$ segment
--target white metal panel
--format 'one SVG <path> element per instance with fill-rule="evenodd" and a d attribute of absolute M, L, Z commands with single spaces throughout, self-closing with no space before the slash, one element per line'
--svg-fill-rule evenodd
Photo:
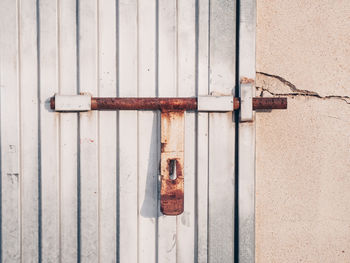
<path fill-rule="evenodd" d="M 239 191 L 238 196 L 239 209 L 238 213 L 239 241 L 238 248 L 239 246 L 238 258 L 240 262 L 246 263 L 255 262 L 255 122 L 249 122 L 239 123 L 239 130 L 238 155 L 239 159 L 238 172 L 238 187 Z M 239 45 L 239 75 L 240 81 L 245 78 L 251 79 L 253 83 L 255 80 L 255 46 L 256 14 L 256 0 L 244 0 L 240 2 L 239 37 L 240 44 Z M 255 95 L 255 83 L 253 84 L 249 93 Z M 253 121 L 256 118 L 251 112 Z"/>
<path fill-rule="evenodd" d="M 235 127 L 232 112 L 228 113 L 209 113 L 209 201 L 208 244 L 209 249 L 208 254 L 208 262 L 231 262 L 234 256 L 234 182 L 235 178 L 234 169 L 235 152 L 234 145 Z M 228 95 L 232 94 L 235 81 L 235 1 L 229 0 L 215 0 L 210 2 L 210 92 L 218 92 Z"/>
<path fill-rule="evenodd" d="M 26 261 L 30 257 L 32 261 L 38 261 L 39 257 L 38 240 L 39 242 L 38 197 L 39 193 L 38 188 L 38 181 L 40 174 L 39 164 L 40 160 L 39 151 L 38 130 L 38 96 L 37 49 L 36 20 L 36 0 L 20 1 L 19 6 L 19 52 L 21 57 L 19 66 L 20 76 L 20 123 L 20 134 L 21 148 L 20 163 L 21 167 L 20 171 L 21 195 L 21 236 L 22 246 L 21 257 L 22 261 Z"/>
<path fill-rule="evenodd" d="M 177 27 L 177 22 L 176 1 L 159 0 L 158 3 L 158 51 L 158 80 L 159 96 L 161 97 L 178 96 L 177 81 L 177 41 L 176 37 Z M 164 216 L 159 212 L 158 235 L 158 262 L 170 262 L 168 263 L 176 262 L 177 241 L 176 224 L 176 217 Z"/>
<path fill-rule="evenodd" d="M 156 113 L 152 112 L 139 112 L 139 129 L 138 133 L 139 143 L 139 152 L 138 156 L 139 162 L 139 180 L 138 209 L 139 217 L 138 215 L 139 235 L 138 246 L 139 262 L 156 262 L 157 243 L 158 201 L 157 189 L 158 183 L 159 155 L 157 146 L 160 138 L 159 137 L 158 118 Z M 146 92 L 147 88 L 140 93 Z"/>
<path fill-rule="evenodd" d="M 159 156 L 159 152 L 160 134 L 158 126 L 158 117 L 156 112 L 145 112 L 138 112 L 138 163 L 139 167 L 138 180 L 138 225 L 139 229 L 138 240 L 138 259 L 140 263 L 157 262 L 157 241 L 158 209 L 158 196 L 157 192 L 158 182 Z M 156 1 L 142 0 L 138 0 L 138 7 L 138 88 L 140 97 L 157 97 L 156 78 L 156 5 Z"/>
<path fill-rule="evenodd" d="M 99 112 L 99 161 L 100 185 L 98 190 L 100 198 L 99 205 L 99 262 L 116 262 L 117 252 L 117 179 L 116 173 L 117 169 L 117 113 L 112 111 L 110 112 Z M 99 20 L 99 67 L 99 96 L 114 97 L 117 95 L 116 56 L 117 52 L 116 45 L 116 1 L 112 0 L 104 0 L 98 2 Z"/>
<path fill-rule="evenodd" d="M 208 195 L 209 167 L 208 163 L 209 159 L 209 113 L 198 113 L 197 122 L 197 157 L 196 194 L 196 207 L 197 219 L 196 217 L 197 231 L 196 235 L 197 241 L 197 254 L 195 258 L 201 263 L 208 262 L 208 203 L 209 197 Z M 209 19 L 209 11 L 210 9 L 209 0 L 199 0 L 197 6 L 197 10 L 198 18 L 197 22 L 198 32 L 198 42 L 197 46 L 198 58 L 197 95 L 207 95 L 210 93 L 209 86 Z"/>
<path fill-rule="evenodd" d="M 185 205 L 183 214 L 176 217 L 163 216 L 159 210 L 158 181 L 160 150 L 160 114 L 153 111 L 58 113 L 49 110 L 49 97 L 58 94 L 76 95 L 82 92 L 90 92 L 93 96 L 114 97 L 151 97 L 208 95 L 213 91 L 231 96 L 235 80 L 235 0 L 154 1 L 140 0 L 73 1 L 65 0 L 15 1 L 0 0 L 1 10 L 1 87 L 0 92 L 1 100 L 2 254 L 2 261 L 33 261 L 54 262 L 233 262 L 234 126 L 231 113 L 201 113 L 187 112 L 185 122 Z"/>
<path fill-rule="evenodd" d="M 49 110 L 49 97 L 58 92 L 59 77 L 57 61 L 58 53 L 58 27 L 57 23 L 58 15 L 57 2 L 49 0 L 42 0 L 39 5 L 40 27 L 38 32 L 40 36 L 39 43 L 40 61 L 39 59 L 40 71 L 40 115 L 41 179 L 41 258 L 43 262 L 57 262 L 60 257 L 60 188 L 59 165 L 59 113 L 54 113 Z"/>
<path fill-rule="evenodd" d="M 138 160 L 138 113 L 135 111 L 119 111 L 119 153 L 119 207 L 119 250 L 120 262 L 128 262 L 132 263 L 138 261 L 138 234 L 139 230 L 138 223 L 138 177 L 139 173 Z M 137 0 L 121 0 L 118 7 L 119 15 L 118 26 L 119 24 L 119 50 L 118 73 L 119 81 L 118 85 L 120 97 L 134 97 L 138 96 L 138 69 L 137 65 L 138 59 L 138 36 L 137 32 L 138 12 Z"/>
<path fill-rule="evenodd" d="M 195 137 L 196 129 L 195 114 L 192 112 L 186 112 L 185 117 L 184 170 L 184 211 L 182 215 L 177 216 L 177 249 L 176 258 L 177 262 L 193 262 L 195 255 L 195 179 L 196 173 L 195 146 Z M 177 0 L 177 76 L 178 96 L 185 97 L 192 97 L 196 96 L 196 17 L 196 4 L 195 0 Z"/>
<path fill-rule="evenodd" d="M 79 164 L 80 172 L 79 176 L 80 190 L 78 197 L 80 201 L 80 259 L 84 262 L 97 262 L 99 257 L 98 245 L 99 231 L 99 185 L 100 181 L 99 160 L 99 139 L 98 128 L 98 112 L 94 111 L 80 113 L 80 135 L 78 143 L 80 144 L 80 166 Z M 99 95 L 98 74 L 98 50 L 99 46 L 98 37 L 98 2 L 94 0 L 89 0 L 85 1 L 78 1 L 79 5 L 78 10 L 79 14 L 79 39 L 78 43 L 79 51 L 79 91 L 88 92 L 97 96 Z"/>
<path fill-rule="evenodd" d="M 69 262 L 78 258 L 80 251 L 80 245 L 78 237 L 78 233 L 79 229 L 78 224 L 79 215 L 78 206 L 78 177 L 79 173 L 78 156 L 80 153 L 78 150 L 78 113 L 66 113 L 60 115 L 59 153 L 60 171 L 60 258 L 61 262 Z M 76 15 L 77 7 L 75 1 L 67 0 L 57 0 L 58 8 L 58 54 L 59 94 L 74 95 L 78 93 L 77 72 L 77 19 Z"/>
<path fill-rule="evenodd" d="M 12 0 L 0 1 L 1 23 L 1 28 L 0 67 L 1 73 L 0 77 L 1 115 L 1 145 L 0 143 L 1 151 L 1 213 L 1 253 L 2 261 L 13 262 L 20 262 L 21 256 L 21 213 L 20 172 L 20 110 L 19 106 L 20 94 L 19 49 L 18 50 L 19 39 L 18 41 L 19 29 L 18 18 L 19 12 L 17 2 Z"/>

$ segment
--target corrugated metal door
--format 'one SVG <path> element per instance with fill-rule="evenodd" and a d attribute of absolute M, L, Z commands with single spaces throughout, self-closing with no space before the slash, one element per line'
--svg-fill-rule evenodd
<path fill-rule="evenodd" d="M 88 92 L 96 96 L 136 96 L 161 97 L 206 95 L 211 93 L 232 94 L 235 82 L 235 0 L 229 0 L 46 0 L 0 0 L 0 24 L 1 168 L 1 261 L 6 262 L 173 262 L 232 262 L 234 246 L 234 171 L 235 127 L 231 113 L 186 113 L 185 150 L 185 212 L 177 217 L 160 215 L 157 190 L 160 153 L 160 116 L 158 112 L 134 111 L 70 113 L 57 113 L 49 110 L 49 99 L 54 93 L 69 94 Z"/>

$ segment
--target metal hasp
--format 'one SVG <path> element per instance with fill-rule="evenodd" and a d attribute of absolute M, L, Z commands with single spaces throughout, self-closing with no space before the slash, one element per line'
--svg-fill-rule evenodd
<path fill-rule="evenodd" d="M 50 106 L 52 110 L 63 112 L 75 112 L 93 110 L 161 110 L 161 149 L 160 172 L 161 181 L 160 198 L 160 206 L 161 212 L 165 215 L 180 215 L 184 210 L 184 145 L 185 123 L 185 111 L 212 112 L 226 112 L 241 109 L 241 121 L 251 121 L 253 110 L 280 109 L 287 109 L 287 98 L 252 98 L 252 84 L 248 83 L 247 92 L 242 89 L 242 99 L 236 98 L 232 96 L 200 96 L 197 98 L 94 98 L 87 94 L 79 95 L 56 95 L 50 99 Z"/>
<path fill-rule="evenodd" d="M 246 78 L 241 80 L 240 85 L 240 96 L 241 100 L 240 109 L 240 121 L 243 122 L 249 121 L 253 121 L 253 112 L 252 107 L 253 109 L 253 100 L 254 84 L 254 80 L 246 79 Z"/>
<path fill-rule="evenodd" d="M 184 210 L 184 141 L 185 111 L 161 111 L 161 149 L 160 172 L 161 178 L 160 201 L 160 206 L 161 212 L 165 215 L 180 215 Z"/>

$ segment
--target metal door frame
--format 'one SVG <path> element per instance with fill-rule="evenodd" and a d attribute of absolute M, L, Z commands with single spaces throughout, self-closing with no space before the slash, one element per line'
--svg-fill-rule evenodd
<path fill-rule="evenodd" d="M 238 157 L 236 172 L 236 209 L 236 213 L 235 232 L 236 237 L 235 244 L 236 248 L 235 255 L 235 261 L 242 263 L 255 262 L 255 115 L 252 111 L 252 121 L 244 122 L 237 122 L 236 133 L 238 143 L 236 144 Z M 240 93 L 240 89 L 243 79 L 249 79 L 254 84 L 250 86 L 251 90 L 251 95 L 255 96 L 255 87 L 254 83 L 256 74 L 255 63 L 256 21 L 256 0 L 237 0 L 237 54 L 237 75 L 236 82 L 237 92 Z"/>

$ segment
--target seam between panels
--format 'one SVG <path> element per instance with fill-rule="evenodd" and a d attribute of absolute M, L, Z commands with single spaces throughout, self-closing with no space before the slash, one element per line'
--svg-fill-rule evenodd
<path fill-rule="evenodd" d="M 156 215 L 156 222 L 155 245 L 155 262 L 158 263 L 159 261 L 159 215 L 160 203 L 159 199 L 160 189 L 160 181 L 159 183 L 160 177 L 160 150 L 158 146 L 157 148 L 157 169 L 156 192 L 157 190 L 156 198 L 157 202 L 156 203 L 156 210 L 157 208 Z M 156 97 L 159 97 L 159 1 L 161 0 L 156 0 L 156 4 L 155 11 L 156 16 L 155 20 L 156 26 L 156 32 L 155 43 L 156 47 L 155 62 L 156 67 L 155 71 Z M 160 114 L 157 110 L 155 117 L 156 117 L 156 121 L 157 145 L 160 145 Z"/>
<path fill-rule="evenodd" d="M 39 3 L 40 5 L 40 0 L 36 0 L 36 27 L 37 33 L 36 31 L 37 51 L 37 105 L 38 123 L 37 127 L 38 131 L 38 148 L 37 146 L 38 154 L 38 164 L 37 162 L 38 168 L 38 262 L 42 262 L 42 190 L 41 186 L 42 178 L 42 170 L 41 147 L 41 82 L 40 59 L 40 8 Z"/>
<path fill-rule="evenodd" d="M 234 218 L 234 240 L 233 245 L 234 261 L 237 262 L 239 261 L 239 111 L 234 112 L 235 126 L 235 134 L 234 143 L 235 141 L 234 150 L 235 155 L 234 158 Z M 241 3 L 240 5 L 240 0 L 236 0 L 236 18 L 235 22 L 236 26 L 235 47 L 236 48 L 235 55 L 235 88 L 234 93 L 236 97 L 239 97 L 239 93 L 240 79 L 239 73 L 240 67 L 239 68 L 240 55 L 239 51 L 240 47 L 240 9 Z"/>
<path fill-rule="evenodd" d="M 140 147 L 139 143 L 140 141 L 139 120 L 139 111 L 136 111 L 136 119 L 137 117 L 136 125 L 137 133 L 136 137 L 137 143 L 137 158 L 136 162 L 137 168 L 137 183 L 136 181 L 137 187 L 137 235 L 137 262 L 139 262 L 139 258 L 140 254 L 139 252 L 140 248 L 140 225 L 139 227 L 140 222 L 139 209 L 140 205 L 139 200 L 139 194 L 140 188 L 139 190 L 140 164 Z M 137 0 L 136 11 L 136 24 L 137 28 L 136 41 L 136 75 L 137 97 L 139 97 L 140 93 L 140 82 L 139 69 L 140 63 L 139 58 L 140 60 L 139 48 L 140 44 L 139 27 L 139 0 Z"/>
<path fill-rule="evenodd" d="M 22 263 L 22 205 L 22 187 L 23 189 L 22 182 L 23 173 L 22 166 L 22 134 L 21 130 L 22 122 L 22 118 L 21 109 L 22 111 L 21 102 L 21 87 L 22 89 L 21 80 L 21 16 L 20 18 L 21 12 L 20 13 L 21 4 L 21 0 L 17 0 L 16 4 L 17 12 L 17 81 L 18 99 L 17 104 L 18 102 L 18 125 L 19 133 L 18 131 L 19 151 L 18 155 L 19 161 L 19 185 L 18 200 L 19 226 L 19 236 L 20 238 L 19 243 L 20 249 L 20 253 L 19 258 Z"/>
<path fill-rule="evenodd" d="M 97 224 L 98 230 L 97 228 L 98 233 L 97 240 L 97 261 L 100 262 L 101 258 L 101 196 L 102 192 L 101 185 L 101 147 L 100 124 L 100 113 L 98 110 L 96 114 L 97 120 L 97 125 L 96 129 L 97 135 L 97 155 L 98 175 L 98 179 L 97 177 L 98 183 L 97 190 L 98 194 L 97 207 Z M 100 0 L 96 0 L 96 21 L 97 19 L 96 26 L 96 49 L 97 47 L 96 54 L 96 76 L 97 96 L 100 96 Z"/>
<path fill-rule="evenodd" d="M 209 257 L 210 241 L 210 207 L 209 203 L 210 197 L 210 148 L 210 113 L 208 113 L 207 125 L 208 129 L 208 152 L 207 161 L 208 159 L 207 168 L 208 173 L 207 176 L 207 252 L 207 263 L 209 263 L 210 259 Z M 210 94 L 210 79 L 211 51 L 211 44 L 210 40 L 211 36 L 211 26 L 210 28 L 211 22 L 211 0 L 208 0 L 208 25 L 207 23 L 208 31 L 208 39 L 207 37 L 208 49 L 208 77 L 207 82 L 208 80 L 208 85 L 207 94 Z"/>
<path fill-rule="evenodd" d="M 77 161 L 76 159 L 77 167 L 77 176 L 76 174 L 77 182 L 77 239 L 77 262 L 81 262 L 81 147 L 80 142 L 81 134 L 80 117 L 80 113 L 76 113 L 77 129 L 77 134 L 76 138 L 77 150 Z M 76 40 L 76 71 L 77 93 L 80 93 L 81 89 L 80 88 L 80 12 L 80 0 L 76 0 L 76 8 L 75 12 L 76 14 L 76 36 L 75 34 Z"/>
<path fill-rule="evenodd" d="M 119 262 L 120 260 L 120 248 L 119 244 L 120 238 L 120 153 L 120 132 L 119 111 L 117 111 L 116 116 L 116 146 L 117 150 L 116 163 L 116 261 Z M 116 16 L 115 20 L 116 30 L 116 94 L 118 98 L 120 94 L 120 82 L 119 78 L 120 74 L 119 67 L 119 30 L 120 32 L 119 25 L 119 0 L 116 0 Z"/>
<path fill-rule="evenodd" d="M 61 144 L 62 140 L 61 135 L 61 115 L 59 115 L 57 119 L 57 147 L 57 173 L 58 189 L 57 187 L 58 195 L 58 233 L 59 243 L 58 245 L 59 255 L 58 255 L 60 263 L 62 262 L 62 210 L 62 195 L 61 191 L 62 187 L 61 175 L 62 171 L 61 164 L 62 163 L 61 156 L 62 152 L 61 151 Z M 60 0 L 56 0 L 56 10 L 57 14 L 56 19 L 56 33 L 57 37 L 56 48 L 57 48 L 56 61 L 57 85 L 58 93 L 61 93 L 61 52 L 60 47 L 61 49 L 60 41 L 61 37 L 60 30 L 60 18 L 61 14 L 60 5 Z"/>
<path fill-rule="evenodd" d="M 1 159 L 0 164 L 0 262 L 3 262 L 3 247 L 2 229 L 2 225 L 3 227 L 2 220 L 3 209 L 2 200 L 2 189 L 3 183 L 2 178 L 3 173 L 2 166 L 2 141 L 2 104 L 1 106 L 2 98 L 2 90 L 0 87 L 0 161 Z M 2 64 L 1 55 L 0 57 L 0 86 L 2 82 Z"/>
<path fill-rule="evenodd" d="M 193 261 L 198 263 L 198 228 L 199 230 L 198 223 L 198 134 L 199 136 L 198 121 L 199 115 L 197 111 L 195 114 L 195 144 L 194 148 L 195 152 L 194 177 L 194 250 Z M 199 93 L 198 91 L 199 87 L 198 87 L 199 55 L 199 1 L 195 0 L 195 95 L 197 98 Z"/>

